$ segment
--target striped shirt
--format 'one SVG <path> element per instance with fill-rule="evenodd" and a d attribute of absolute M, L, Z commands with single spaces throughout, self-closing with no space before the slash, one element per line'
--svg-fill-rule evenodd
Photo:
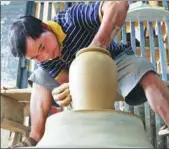
<path fill-rule="evenodd" d="M 78 51 L 83 48 L 89 46 L 97 32 L 101 23 L 100 8 L 101 2 L 95 2 L 97 3 L 87 4 L 81 4 L 73 6 L 59 13 L 54 17 L 53 21 L 57 22 L 61 27 L 66 36 L 62 44 L 63 45 L 62 50 L 62 59 L 58 57 L 52 60 L 39 63 L 40 68 L 41 67 L 49 73 L 52 77 L 56 78 L 60 72 L 64 69 L 70 70 L 69 69 L 70 65 L 73 60 L 74 59 L 77 52 Z M 111 54 L 112 58 L 114 58 L 119 54 L 125 50 L 128 46 L 123 44 L 118 44 L 113 41 L 109 47 L 107 49 Z"/>

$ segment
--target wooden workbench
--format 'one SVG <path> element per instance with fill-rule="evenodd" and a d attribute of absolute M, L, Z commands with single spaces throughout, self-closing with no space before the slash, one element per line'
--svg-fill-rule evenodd
<path fill-rule="evenodd" d="M 29 106 L 31 93 L 31 89 L 29 88 L 25 88 L 27 89 L 1 89 L 1 128 L 8 130 L 15 133 L 15 135 L 14 140 L 12 144 L 16 144 L 18 140 L 19 133 L 21 133 L 24 135 L 22 136 L 28 137 L 29 133 L 29 127 L 25 125 L 24 124 L 24 120 L 26 116 L 29 116 Z"/>

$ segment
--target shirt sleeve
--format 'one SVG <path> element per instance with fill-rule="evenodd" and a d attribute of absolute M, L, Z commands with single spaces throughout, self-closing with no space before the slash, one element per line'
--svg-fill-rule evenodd
<path fill-rule="evenodd" d="M 58 87 L 59 85 L 56 80 L 52 77 L 45 71 L 41 68 L 37 68 L 31 75 L 28 79 L 28 82 L 31 87 L 33 83 L 37 84 L 44 87 L 46 89 L 51 92 L 54 88 Z"/>
<path fill-rule="evenodd" d="M 100 25 L 102 20 L 101 7 L 103 3 L 103 1 L 100 1 L 102 2 L 98 2 L 89 4 L 80 4 L 73 6 L 72 7 L 68 9 L 69 14 L 73 24 L 75 24 L 77 26 L 82 27 L 89 30 L 98 29 Z"/>

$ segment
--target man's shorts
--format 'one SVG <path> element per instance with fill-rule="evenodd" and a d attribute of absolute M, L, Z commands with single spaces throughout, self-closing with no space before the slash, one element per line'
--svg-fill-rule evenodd
<path fill-rule="evenodd" d="M 145 96 L 144 92 L 142 88 L 139 84 L 139 82 L 144 75 L 148 72 L 151 71 L 155 72 L 155 69 L 151 63 L 144 58 L 136 56 L 135 56 L 134 52 L 129 50 L 128 52 L 127 50 L 122 53 L 118 55 L 115 59 L 116 65 L 117 63 L 118 75 L 118 81 L 119 91 L 125 99 L 126 103 L 127 103 L 130 105 L 138 105 L 143 103 L 147 100 Z M 42 86 L 47 89 L 47 90 L 52 91 L 54 88 L 59 86 L 56 82 L 52 77 L 48 75 L 49 74 L 40 68 L 37 68 L 32 74 L 28 80 L 30 81 L 28 82 L 32 84 L 32 82 L 33 82 Z"/>

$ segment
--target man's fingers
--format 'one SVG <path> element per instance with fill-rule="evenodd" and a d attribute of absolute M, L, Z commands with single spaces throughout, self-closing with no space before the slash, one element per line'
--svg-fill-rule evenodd
<path fill-rule="evenodd" d="M 69 88 L 69 83 L 65 83 L 60 86 L 54 89 L 52 92 L 53 95 L 58 94 Z"/>
<path fill-rule="evenodd" d="M 60 100 L 64 100 L 70 93 L 69 89 L 64 90 L 62 93 L 55 95 L 53 95 L 54 100 L 59 101 Z"/>
<path fill-rule="evenodd" d="M 65 107 L 69 105 L 70 104 L 72 100 L 71 101 L 71 96 L 69 95 L 63 100 L 57 101 L 57 104 L 61 106 L 61 107 Z"/>

